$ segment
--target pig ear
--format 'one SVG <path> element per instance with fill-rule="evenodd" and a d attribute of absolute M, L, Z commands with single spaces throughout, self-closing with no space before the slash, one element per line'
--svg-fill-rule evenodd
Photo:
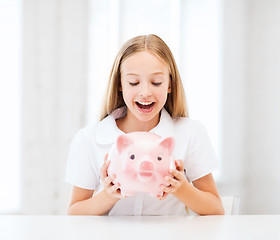
<path fill-rule="evenodd" d="M 119 153 L 120 153 L 130 145 L 134 142 L 132 140 L 129 136 L 125 135 L 120 135 L 117 139 L 117 149 Z"/>
<path fill-rule="evenodd" d="M 161 146 L 168 149 L 170 156 L 173 152 L 174 146 L 174 139 L 175 138 L 169 137 L 164 139 L 158 144 Z"/>

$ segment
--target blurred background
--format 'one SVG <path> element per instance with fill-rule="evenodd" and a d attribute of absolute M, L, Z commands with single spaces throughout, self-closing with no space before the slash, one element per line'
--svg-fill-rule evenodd
<path fill-rule="evenodd" d="M 220 163 L 220 169 L 214 173 L 221 196 L 236 195 L 240 196 L 240 214 L 280 214 L 280 54 L 280 0 L 98 0 L 0 0 L 0 214 L 65 214 L 70 195 L 71 186 L 64 182 L 64 174 L 70 143 L 76 132 L 87 124 L 98 119 L 102 97 L 114 58 L 121 44 L 130 38 L 139 35 L 153 33 L 158 35 L 168 44 L 176 59 L 185 89 L 191 118 L 199 120 L 206 126 Z"/>

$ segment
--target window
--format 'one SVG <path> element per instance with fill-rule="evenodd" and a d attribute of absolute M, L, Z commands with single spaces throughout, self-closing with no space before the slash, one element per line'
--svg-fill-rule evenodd
<path fill-rule="evenodd" d="M 21 39 L 20 32 L 20 0 L 1 0 L 0 5 L 0 64 L 1 68 L 0 75 L 0 109 L 1 113 L 0 124 L 0 185 L 1 192 L 0 205 L 0 212 L 12 212 L 18 210 L 20 202 L 20 187 L 19 183 L 20 171 L 20 91 L 20 66 L 21 50 L 20 43 Z"/>

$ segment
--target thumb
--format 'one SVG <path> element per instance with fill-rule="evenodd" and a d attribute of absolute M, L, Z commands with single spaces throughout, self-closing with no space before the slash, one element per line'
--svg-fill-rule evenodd
<path fill-rule="evenodd" d="M 175 161 L 176 169 L 177 170 L 181 172 L 184 171 L 184 165 L 182 160 L 177 160 Z"/>

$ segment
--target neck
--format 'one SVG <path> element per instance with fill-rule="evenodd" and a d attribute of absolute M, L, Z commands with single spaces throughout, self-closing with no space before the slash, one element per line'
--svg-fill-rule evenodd
<path fill-rule="evenodd" d="M 129 116 L 129 112 L 124 118 L 119 119 L 116 121 L 118 128 L 122 131 L 126 133 L 138 131 L 143 131 L 147 132 L 151 130 L 155 127 L 156 127 L 159 122 L 160 116 L 159 118 L 159 114 L 154 118 L 148 121 L 141 121 L 136 118 L 133 116 Z"/>

